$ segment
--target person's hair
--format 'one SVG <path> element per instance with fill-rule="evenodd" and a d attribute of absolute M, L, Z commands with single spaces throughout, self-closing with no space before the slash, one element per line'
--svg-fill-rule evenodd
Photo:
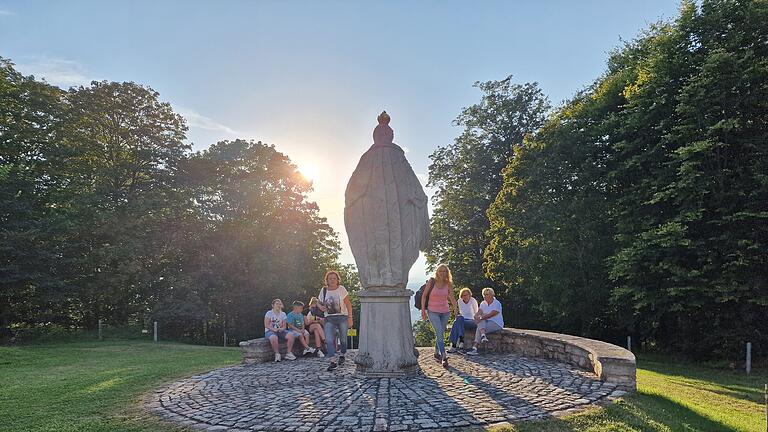
<path fill-rule="evenodd" d="M 470 296 L 472 296 L 472 292 L 471 289 L 464 287 L 466 288 L 462 288 L 459 293 L 459 297 L 463 296 L 465 293 L 469 293 Z"/>
<path fill-rule="evenodd" d="M 308 304 L 310 308 L 311 306 L 319 302 L 319 299 L 316 297 L 311 297 Z"/>
<path fill-rule="evenodd" d="M 300 301 L 296 300 L 298 301 L 294 301 L 292 304 L 293 307 L 299 306 L 304 307 L 304 303 Z"/>
<path fill-rule="evenodd" d="M 495 296 L 495 292 L 494 292 L 493 288 L 487 287 L 482 289 L 482 295 L 484 296 L 487 294 L 491 294 L 489 295 Z"/>
<path fill-rule="evenodd" d="M 272 300 L 271 304 L 274 308 L 275 303 L 278 301 L 280 301 L 282 304 L 282 300 L 278 298 L 276 298 Z"/>
<path fill-rule="evenodd" d="M 435 272 L 435 281 L 438 282 L 442 282 L 439 271 L 443 268 L 447 270 L 447 277 L 445 281 L 449 284 L 452 284 L 452 275 L 449 267 L 445 264 L 439 264 L 436 269 Z"/>
<path fill-rule="evenodd" d="M 330 270 L 326 272 L 324 278 L 324 282 L 327 287 L 328 283 L 328 277 L 332 274 L 336 275 L 339 285 L 341 285 L 341 278 L 338 272 L 334 270 Z"/>

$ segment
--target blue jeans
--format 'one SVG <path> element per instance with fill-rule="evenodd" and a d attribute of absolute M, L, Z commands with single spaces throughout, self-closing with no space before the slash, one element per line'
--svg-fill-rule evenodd
<path fill-rule="evenodd" d="M 348 315 L 330 315 L 325 318 L 325 322 L 324 329 L 326 340 L 327 357 L 332 359 L 336 354 L 335 343 L 336 337 L 335 333 L 338 329 L 340 344 L 339 348 L 342 355 L 346 353 L 347 349 Z"/>
<path fill-rule="evenodd" d="M 465 330 L 476 330 L 477 326 L 474 320 L 468 320 L 460 315 L 456 317 L 454 322 L 449 336 L 449 340 L 454 346 L 461 340 L 463 341 Z"/>
<path fill-rule="evenodd" d="M 450 312 L 444 313 L 440 313 L 428 311 L 428 317 L 436 335 L 436 353 L 440 354 L 444 359 L 446 356 L 444 335 L 450 316 Z"/>

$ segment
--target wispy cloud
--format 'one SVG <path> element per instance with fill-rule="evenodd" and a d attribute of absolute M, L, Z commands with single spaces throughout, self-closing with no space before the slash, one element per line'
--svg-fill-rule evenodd
<path fill-rule="evenodd" d="M 205 130 L 224 132 L 233 135 L 238 135 L 237 131 L 211 118 L 205 116 L 189 108 L 180 107 L 175 110 L 187 120 L 187 125 L 191 128 L 197 128 Z"/>
<path fill-rule="evenodd" d="M 12 16 L 17 15 L 13 12 L 5 9 L 0 9 L 0 17 L 5 16 Z"/>
<path fill-rule="evenodd" d="M 65 59 L 40 56 L 36 56 L 21 60 L 16 66 L 18 70 L 27 75 L 33 75 L 37 78 L 43 79 L 49 83 L 58 86 L 67 88 L 72 86 L 87 85 L 92 81 L 87 75 L 84 67 L 79 63 L 75 61 Z"/>

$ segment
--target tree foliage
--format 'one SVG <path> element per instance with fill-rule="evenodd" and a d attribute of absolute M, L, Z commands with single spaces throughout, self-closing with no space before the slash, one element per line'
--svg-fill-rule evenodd
<path fill-rule="evenodd" d="M 768 137 L 768 6 L 765 2 L 744 0 L 708 0 L 699 6 L 684 2 L 676 22 L 659 24 L 612 54 L 605 75 L 555 113 L 504 172 L 504 185 L 490 211 L 492 241 L 486 253 L 488 277 L 532 299 L 537 321 L 555 329 L 588 335 L 635 334 L 649 344 L 698 356 L 739 352 L 746 340 L 768 349 L 768 335 L 762 330 L 768 311 L 768 223 L 767 141 Z"/>
<path fill-rule="evenodd" d="M 185 141 L 186 123 L 153 89 L 133 83 L 98 82 L 65 91 L 17 73 L 9 61 L 1 60 L 0 69 L 0 327 L 52 324 L 93 328 L 101 319 L 114 326 L 160 320 L 164 335 L 219 341 L 224 330 L 235 340 L 256 336 L 262 331 L 261 319 L 274 297 L 283 297 L 286 303 L 316 295 L 326 269 L 339 267 L 339 242 L 335 232 L 318 213 L 318 205 L 306 199 L 313 186 L 301 176 L 288 157 L 267 144 L 240 140 L 218 142 L 202 152 L 192 153 Z M 345 266 L 343 270 L 355 289 L 353 272 Z"/>

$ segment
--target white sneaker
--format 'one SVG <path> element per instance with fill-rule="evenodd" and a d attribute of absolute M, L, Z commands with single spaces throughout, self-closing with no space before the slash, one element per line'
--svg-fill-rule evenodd
<path fill-rule="evenodd" d="M 303 351 L 302 355 L 306 355 L 313 352 L 311 347 L 306 347 Z"/>
<path fill-rule="evenodd" d="M 318 359 L 319 358 L 324 358 L 325 356 L 324 354 L 321 350 L 317 349 L 316 351 Z"/>
<path fill-rule="evenodd" d="M 479 354 L 477 348 L 473 348 L 472 350 L 467 351 L 467 355 L 475 356 Z"/>
<path fill-rule="evenodd" d="M 463 350 L 464 348 L 464 343 L 460 341 L 458 344 L 458 347 L 456 347 L 460 350 Z"/>
<path fill-rule="evenodd" d="M 449 353 L 455 353 L 457 352 L 457 348 L 453 347 L 451 347 L 446 351 Z"/>
<path fill-rule="evenodd" d="M 275 353 L 274 362 L 280 362 L 281 360 L 281 355 L 279 353 Z"/>
<path fill-rule="evenodd" d="M 482 343 L 484 343 L 488 342 L 488 340 L 485 334 L 483 334 L 482 336 L 481 334 L 481 338 L 480 342 Z"/>
<path fill-rule="evenodd" d="M 288 352 L 285 356 L 286 359 L 289 360 L 296 360 L 296 356 L 291 352 Z"/>

